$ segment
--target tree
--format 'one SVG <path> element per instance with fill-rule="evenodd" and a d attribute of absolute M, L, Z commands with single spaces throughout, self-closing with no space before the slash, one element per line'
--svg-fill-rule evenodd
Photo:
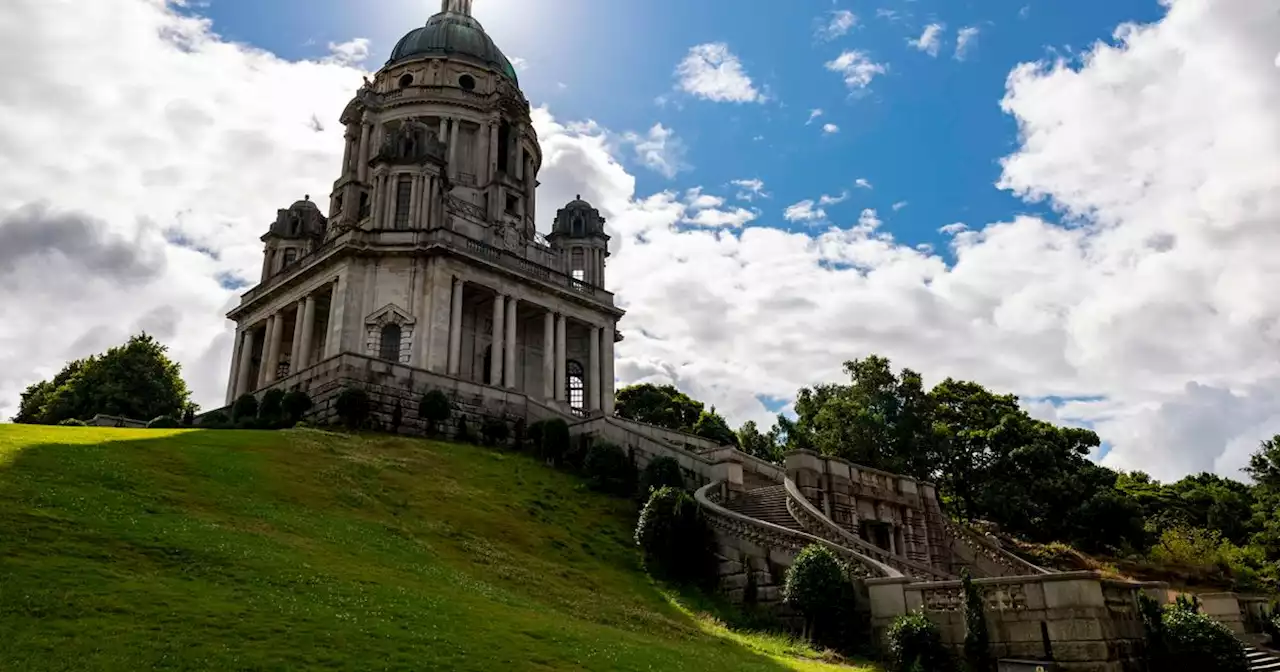
<path fill-rule="evenodd" d="M 418 410 L 419 417 L 425 424 L 426 431 L 429 436 L 433 436 L 437 434 L 442 423 L 446 423 L 453 412 L 449 398 L 443 391 L 436 389 L 428 390 L 420 399 Z"/>
<path fill-rule="evenodd" d="M 746 421 L 737 432 L 739 446 L 742 451 L 750 455 L 775 464 L 782 464 L 784 450 L 778 439 L 779 429 L 776 425 L 767 433 L 761 433 L 755 421 Z"/>
<path fill-rule="evenodd" d="M 720 445 L 731 445 L 737 447 L 739 443 L 738 435 L 729 428 L 726 420 L 716 412 L 714 406 L 708 410 L 704 410 L 699 416 L 692 429 L 692 434 L 714 441 Z"/>
<path fill-rule="evenodd" d="M 370 415 L 370 400 L 366 391 L 360 388 L 348 387 L 340 392 L 335 402 L 335 409 L 339 418 L 348 429 L 358 429 L 364 425 Z"/>
<path fill-rule="evenodd" d="M 189 400 L 189 390 L 180 375 L 182 367 L 167 357 L 167 348 L 145 332 L 131 338 L 123 345 L 109 349 L 106 353 L 70 362 L 50 381 L 42 381 L 28 387 L 22 395 L 15 422 L 34 424 L 54 424 L 69 418 L 84 419 L 103 414 L 139 419 L 154 418 L 165 415 L 181 418 Z"/>
<path fill-rule="evenodd" d="M 704 409 L 702 402 L 694 400 L 671 385 L 659 386 L 651 384 L 639 384 L 619 389 L 616 394 L 615 414 L 620 417 L 658 426 L 675 431 L 692 432 Z"/>
<path fill-rule="evenodd" d="M 697 504 L 686 492 L 664 486 L 652 492 L 641 512 L 634 535 L 635 542 L 642 550 L 645 569 L 655 577 L 680 583 L 709 584 L 715 579 L 714 537 Z"/>
<path fill-rule="evenodd" d="M 964 643 L 965 658 L 968 664 L 969 672 L 990 672 L 994 667 L 990 646 L 990 639 L 985 614 L 985 607 L 982 594 L 973 583 L 971 576 L 967 568 L 962 571 L 962 588 L 965 600 L 964 609 L 966 632 Z"/>
<path fill-rule="evenodd" d="M 827 546 L 818 544 L 812 544 L 802 549 L 786 572 L 783 596 L 785 603 L 793 607 L 805 617 L 805 635 L 813 639 L 815 627 L 824 627 L 824 622 L 837 610 L 839 598 L 844 594 L 841 586 L 845 580 L 838 558 Z"/>
<path fill-rule="evenodd" d="M 282 410 L 288 421 L 292 424 L 297 424 L 303 417 L 313 407 L 313 402 L 309 395 L 305 392 L 300 390 L 294 390 L 286 394 L 282 402 Z"/>

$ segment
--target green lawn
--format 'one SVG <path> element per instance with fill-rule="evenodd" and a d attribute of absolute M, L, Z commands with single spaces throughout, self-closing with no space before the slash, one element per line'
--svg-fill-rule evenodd
<path fill-rule="evenodd" d="M 0 670 L 654 670 L 848 670 L 785 638 L 735 632 L 652 584 L 640 570 L 630 537 L 633 514 L 628 503 L 587 492 L 578 480 L 523 456 L 467 446 L 383 437 L 351 437 L 310 430 L 280 432 L 89 429 L 0 425 Z"/>

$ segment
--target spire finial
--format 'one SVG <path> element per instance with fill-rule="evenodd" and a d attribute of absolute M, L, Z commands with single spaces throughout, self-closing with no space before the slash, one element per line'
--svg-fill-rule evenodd
<path fill-rule="evenodd" d="M 461 14 L 467 16 L 471 16 L 473 0 L 442 0 L 442 12 L 449 12 Z"/>

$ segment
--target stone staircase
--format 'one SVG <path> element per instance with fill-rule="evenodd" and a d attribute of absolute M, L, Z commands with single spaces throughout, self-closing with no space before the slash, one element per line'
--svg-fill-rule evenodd
<path fill-rule="evenodd" d="M 1250 666 L 1251 672 L 1280 672 L 1280 654 L 1270 651 L 1247 646 L 1247 655 Z"/>
<path fill-rule="evenodd" d="M 788 511 L 785 485 L 770 485 L 745 491 L 741 497 L 728 504 L 727 508 L 748 517 L 777 525 L 792 530 L 803 532 L 803 528 Z"/>

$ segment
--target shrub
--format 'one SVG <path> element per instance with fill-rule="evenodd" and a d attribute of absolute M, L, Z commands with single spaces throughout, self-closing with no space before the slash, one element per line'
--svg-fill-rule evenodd
<path fill-rule="evenodd" d="M 801 550 L 787 571 L 783 593 L 784 602 L 798 611 L 805 619 L 805 635 L 813 639 L 815 627 L 825 627 L 836 609 L 842 590 L 844 575 L 838 558 L 827 546 L 818 544 L 812 544 Z"/>
<path fill-rule="evenodd" d="M 234 403 L 232 409 L 232 420 L 238 423 L 243 420 L 258 417 L 259 407 L 257 398 L 251 394 L 245 394 L 238 398 Z"/>
<path fill-rule="evenodd" d="M 457 422 L 457 430 L 455 436 L 455 440 L 460 443 L 473 443 L 473 438 L 470 433 L 469 424 L 465 415 L 459 414 Z"/>
<path fill-rule="evenodd" d="M 1269 646 L 1274 647 L 1280 647 L 1280 613 L 1273 612 L 1266 615 L 1263 622 L 1263 631 L 1269 638 Z"/>
<path fill-rule="evenodd" d="M 547 420 L 540 420 L 529 425 L 526 434 L 529 444 L 536 454 L 541 454 L 541 444 Z"/>
<path fill-rule="evenodd" d="M 452 407 L 448 396 L 440 390 L 432 389 L 423 394 L 419 401 L 418 411 L 419 417 L 424 423 L 427 434 L 433 436 L 437 434 L 442 423 L 447 423 L 452 414 Z"/>
<path fill-rule="evenodd" d="M 545 422 L 541 432 L 541 440 L 539 448 L 539 454 L 542 458 L 554 463 L 560 462 L 569 450 L 570 444 L 569 427 L 565 421 L 560 419 L 552 419 Z"/>
<path fill-rule="evenodd" d="M 1154 670 L 1212 670 L 1216 672 L 1248 672 L 1249 667 L 1244 646 L 1227 627 L 1198 612 L 1176 607 L 1163 612 L 1163 640 L 1161 649 L 1156 652 Z"/>
<path fill-rule="evenodd" d="M 295 425 L 300 422 L 305 415 L 313 406 L 313 401 L 307 393 L 300 390 L 295 390 L 287 393 L 281 403 L 282 412 L 289 423 Z"/>
<path fill-rule="evenodd" d="M 973 583 L 971 575 L 966 567 L 962 572 L 962 585 L 965 601 L 964 609 L 966 629 L 964 646 L 965 658 L 970 672 L 989 672 L 995 667 L 990 648 L 990 641 L 982 594 Z"/>
<path fill-rule="evenodd" d="M 69 418 L 58 422 L 58 426 L 85 427 L 88 425 L 84 421 L 77 419 L 73 418 Z"/>
<path fill-rule="evenodd" d="M 488 446 L 496 446 L 506 442 L 509 435 L 509 428 L 505 421 L 500 418 L 488 416 L 483 421 L 481 427 L 481 434 L 484 444 Z"/>
<path fill-rule="evenodd" d="M 230 418 L 224 413 L 220 411 L 216 411 L 202 417 L 198 426 L 207 429 L 221 429 L 226 427 L 231 424 Z"/>
<path fill-rule="evenodd" d="M 523 448 L 526 431 L 526 422 L 524 418 L 518 418 L 513 425 L 512 432 L 512 445 L 514 449 L 519 450 Z"/>
<path fill-rule="evenodd" d="M 286 393 L 280 389 L 273 389 L 264 393 L 259 407 L 257 417 L 264 421 L 263 424 L 268 426 L 278 424 L 283 418 L 283 403 Z"/>
<path fill-rule="evenodd" d="M 194 420 L 197 407 L 195 404 L 187 404 L 184 410 L 181 422 L 183 426 L 189 427 L 194 425 Z"/>
<path fill-rule="evenodd" d="M 634 492 L 636 479 L 636 468 L 621 447 L 607 442 L 594 442 L 588 450 L 584 460 L 583 469 L 593 488 L 600 491 L 621 496 L 629 496 Z"/>
<path fill-rule="evenodd" d="M 948 672 L 954 669 L 954 664 L 937 628 L 922 612 L 916 611 L 897 618 L 888 629 L 887 634 L 891 672 Z"/>
<path fill-rule="evenodd" d="M 646 466 L 642 473 L 640 480 L 640 496 L 646 499 L 652 491 L 663 487 L 668 487 L 684 490 L 684 482 L 681 469 L 677 460 L 673 458 L 664 456 L 652 459 Z"/>
<path fill-rule="evenodd" d="M 370 402 L 367 392 L 360 388 L 348 387 L 339 394 L 335 402 L 335 409 L 339 418 L 348 429 L 358 429 L 365 425 L 369 417 L 370 411 Z"/>
<path fill-rule="evenodd" d="M 687 493 L 671 488 L 662 488 L 652 493 L 641 512 L 634 535 L 635 541 L 641 549 L 646 570 L 658 578 L 680 583 L 692 583 L 707 586 L 715 579 L 715 559 L 712 533 L 695 501 Z"/>
<path fill-rule="evenodd" d="M 147 429 L 176 429 L 182 426 L 180 422 L 171 416 L 166 415 L 162 415 L 148 422 Z"/>

